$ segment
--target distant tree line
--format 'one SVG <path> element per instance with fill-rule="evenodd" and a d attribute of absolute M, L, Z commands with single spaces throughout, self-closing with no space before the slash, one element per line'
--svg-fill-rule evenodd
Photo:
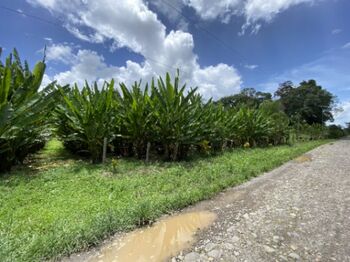
<path fill-rule="evenodd" d="M 317 84 L 315 80 L 310 80 L 301 82 L 300 85 L 296 86 L 290 81 L 285 82 L 280 85 L 274 95 L 268 92 L 263 92 L 257 91 L 253 88 L 244 88 L 240 93 L 222 98 L 218 101 L 227 107 L 245 106 L 251 108 L 258 108 L 265 101 L 273 101 L 280 104 L 282 110 L 288 117 L 294 121 L 298 121 L 306 123 L 310 125 L 315 124 L 324 124 L 328 121 L 334 121 L 332 111 L 335 105 L 335 96 Z"/>
<path fill-rule="evenodd" d="M 253 88 L 243 88 L 240 93 L 234 95 L 223 97 L 216 102 L 217 104 L 222 103 L 226 108 L 245 107 L 256 109 L 266 106 L 267 103 L 274 104 L 275 112 L 280 111 L 288 117 L 290 126 L 294 128 L 297 135 L 310 134 L 319 134 L 323 133 L 322 137 L 338 138 L 350 133 L 350 122 L 345 129 L 340 126 L 332 124 L 326 127 L 326 124 L 334 121 L 333 111 L 342 110 L 336 107 L 336 97 L 317 83 L 315 80 L 302 81 L 299 85 L 294 85 L 291 81 L 287 81 L 280 84 L 273 96 L 271 93 L 258 91 Z"/>

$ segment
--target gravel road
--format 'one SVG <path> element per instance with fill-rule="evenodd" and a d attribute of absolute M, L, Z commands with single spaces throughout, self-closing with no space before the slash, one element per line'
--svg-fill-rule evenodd
<path fill-rule="evenodd" d="M 171 259 L 171 261 L 312 261 L 350 261 L 350 139 L 344 139 L 320 147 L 295 160 L 291 161 L 276 169 L 237 187 L 225 191 L 215 198 L 200 203 L 184 211 L 212 210 L 218 215 L 217 220 L 209 229 L 198 234 L 198 241 L 190 249 Z"/>

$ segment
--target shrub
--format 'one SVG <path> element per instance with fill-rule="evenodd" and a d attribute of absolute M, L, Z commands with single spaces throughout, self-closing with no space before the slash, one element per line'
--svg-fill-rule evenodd
<path fill-rule="evenodd" d="M 328 138 L 335 139 L 337 139 L 345 136 L 346 134 L 344 130 L 343 130 L 341 126 L 334 125 L 330 125 L 329 127 L 328 125 Z"/>

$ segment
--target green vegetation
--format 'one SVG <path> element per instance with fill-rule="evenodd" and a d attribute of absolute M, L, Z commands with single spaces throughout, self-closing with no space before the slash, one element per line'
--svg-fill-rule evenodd
<path fill-rule="evenodd" d="M 239 94 L 217 102 L 206 101 L 197 93 L 197 89 L 186 89 L 186 85 L 181 85 L 178 71 L 172 82 L 169 74 L 144 86 L 139 82 L 128 88 L 123 82 L 116 86 L 112 80 L 101 85 L 85 83 L 84 87 L 59 86 L 53 83 L 46 87 L 40 87 L 46 65 L 43 61 L 38 63 L 31 72 L 27 63 L 22 64 L 15 50 L 0 67 L 0 261 L 36 261 L 57 257 L 89 247 L 109 235 L 120 230 L 126 230 L 149 223 L 159 216 L 212 196 L 225 188 L 238 184 L 324 143 L 325 136 L 338 137 L 345 135 L 345 130 L 336 126 L 326 127 L 324 121 L 331 118 L 332 98 L 312 81 L 306 82 L 299 88 L 282 86 L 279 91 L 280 100 L 274 101 L 269 93 L 257 92 L 253 89 L 245 89 Z M 308 97 L 300 112 L 289 111 L 290 102 L 298 99 L 299 91 Z M 108 161 L 103 165 L 96 163 L 101 162 L 103 153 L 108 153 Z M 308 113 L 314 115 L 321 112 L 316 120 L 308 118 Z M 81 159 L 80 156 L 89 157 L 93 164 Z M 51 141 L 38 153 L 47 141 Z M 145 163 L 135 159 L 146 159 Z M 317 106 L 319 102 L 322 106 L 322 110 Z"/>
<path fill-rule="evenodd" d="M 141 161 L 118 159 L 114 159 L 105 165 L 93 165 L 81 160 L 73 160 L 58 141 L 51 141 L 36 157 L 35 161 L 28 166 L 14 170 L 0 177 L 0 253 L 1 261 L 37 261 L 44 259 L 57 257 L 83 249 L 120 230 L 129 230 L 137 226 L 145 224 L 164 214 L 212 196 L 227 187 L 239 184 L 279 165 L 313 148 L 325 143 L 327 141 L 314 141 L 297 144 L 293 147 L 287 146 L 247 149 L 237 149 L 215 156 L 196 158 L 186 162 L 155 162 L 148 165 Z"/>
<path fill-rule="evenodd" d="M 282 104 L 285 112 L 289 117 L 294 119 L 295 121 L 304 122 L 311 125 L 314 124 L 323 124 L 327 121 L 332 121 L 333 119 L 332 110 L 334 109 L 335 97 L 329 92 L 318 85 L 315 80 L 310 80 L 308 81 L 302 81 L 299 86 L 294 86 L 292 82 L 288 81 L 281 84 L 277 91 L 275 92 L 275 96 L 279 97 Z"/>
<path fill-rule="evenodd" d="M 44 62 L 37 63 L 31 72 L 27 63 L 22 64 L 16 50 L 14 50 L 13 54 L 9 55 L 4 64 L 0 63 L 0 172 L 5 171 L 10 169 L 12 165 L 22 163 L 27 155 L 34 152 L 43 147 L 50 133 L 48 126 L 48 117 L 55 101 L 56 93 L 53 89 L 53 84 L 38 92 L 44 74 L 45 68 Z"/>
<path fill-rule="evenodd" d="M 186 89 L 186 85 L 181 85 L 178 71 L 172 82 L 169 74 L 143 86 L 137 82 L 130 88 L 121 83 L 116 87 L 113 79 L 99 87 L 96 82 L 91 85 L 86 82 L 83 87 L 59 86 L 54 83 L 39 91 L 45 68 L 44 61 L 38 63 L 31 72 L 26 62 L 23 67 L 16 50 L 6 60 L 5 65 L 0 64 L 0 172 L 8 171 L 14 165 L 23 163 L 27 155 L 40 149 L 52 135 L 59 138 L 72 154 L 89 156 L 93 163 L 101 163 L 104 153 L 113 156 L 131 156 L 142 159 L 182 160 L 203 151 L 209 154 L 232 148 L 291 144 L 299 140 L 321 139 L 329 135 L 333 138 L 346 134 L 334 129 L 327 130 L 324 122 L 332 117 L 331 111 L 334 99 L 332 95 L 317 85 L 315 81 L 302 82 L 300 87 L 294 87 L 290 84 L 282 84 L 276 93 L 281 98 L 274 102 L 270 93 L 257 92 L 252 88 L 243 89 L 239 94 L 224 98 L 217 102 L 206 101 L 197 93 L 197 89 Z"/>
<path fill-rule="evenodd" d="M 54 124 L 56 127 L 57 133 L 64 142 L 65 146 L 73 152 L 89 152 L 94 163 L 99 162 L 102 154 L 103 143 L 104 137 L 112 138 L 114 133 L 113 130 L 117 128 L 115 120 L 117 113 L 116 107 L 114 106 L 115 102 L 114 95 L 114 81 L 109 84 L 105 84 L 100 90 L 96 83 L 92 88 L 86 83 L 85 87 L 80 90 L 76 85 L 71 90 L 67 87 L 59 89 L 63 102 L 57 106 Z"/>
<path fill-rule="evenodd" d="M 266 93 L 255 92 L 251 89 L 244 89 L 241 94 L 230 97 L 240 101 L 230 103 L 226 100 L 218 102 L 204 101 L 194 88 L 187 92 L 185 85 L 181 86 L 178 73 L 172 83 L 169 73 L 164 80 L 160 76 L 156 84 L 152 81 L 149 88 L 147 83 L 143 89 L 140 83 L 135 83 L 130 89 L 124 84 L 120 84 L 120 90 L 114 87 L 114 82 L 107 83 L 99 90 L 96 83 L 92 89 L 87 83 L 81 90 L 76 86 L 71 89 L 67 87 L 58 87 L 64 99 L 56 111 L 57 134 L 67 148 L 74 154 L 84 154 L 90 156 L 94 163 L 100 162 L 102 158 L 103 140 L 107 139 L 109 155 L 134 156 L 140 159 L 149 159 L 150 155 L 157 159 L 171 160 L 175 161 L 185 159 L 192 155 L 202 151 L 216 152 L 231 148 L 265 146 L 271 145 L 290 144 L 297 139 L 305 141 L 325 138 L 328 135 L 326 125 L 317 123 L 311 124 L 301 121 L 296 122 L 284 112 L 284 107 L 281 101 L 272 101 L 271 96 Z"/>

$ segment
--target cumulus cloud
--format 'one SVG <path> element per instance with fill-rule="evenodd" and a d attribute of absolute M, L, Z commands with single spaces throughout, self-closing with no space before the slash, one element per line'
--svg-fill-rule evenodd
<path fill-rule="evenodd" d="M 207 20 L 219 19 L 224 23 L 229 22 L 233 16 L 244 16 L 246 21 L 242 28 L 242 35 L 249 27 L 252 33 L 257 33 L 261 27 L 261 22 L 270 22 L 278 14 L 293 6 L 304 3 L 313 4 L 311 3 L 322 0 L 218 0 L 214 1 L 210 0 L 183 0 L 187 5 L 193 8 L 202 19 Z"/>
<path fill-rule="evenodd" d="M 53 79 L 46 74 L 44 74 L 41 84 L 40 89 L 42 89 L 49 85 L 49 84 L 53 82 Z"/>
<path fill-rule="evenodd" d="M 211 66 L 201 69 L 195 71 L 193 80 L 194 84 L 198 86 L 200 92 L 206 97 L 211 97 L 215 98 L 215 99 L 228 94 L 234 94 L 239 92 L 241 83 L 241 79 L 238 74 L 236 70 L 232 67 L 225 64 L 219 64 L 216 66 Z"/>
<path fill-rule="evenodd" d="M 62 85 L 77 83 L 79 86 L 83 85 L 86 80 L 89 83 L 96 82 L 103 83 L 104 81 L 108 81 L 113 78 L 118 82 L 123 82 L 129 85 L 141 79 L 148 81 L 155 76 L 148 62 L 143 65 L 127 60 L 125 66 L 118 67 L 116 66 L 106 64 L 104 57 L 98 54 L 97 52 L 83 49 L 71 54 L 75 62 L 71 64 L 71 67 L 67 70 L 59 73 L 51 77 L 45 74 L 45 84 L 55 80 Z"/>
<path fill-rule="evenodd" d="M 292 6 L 297 5 L 303 3 L 311 3 L 315 0 L 268 0 L 270 1 L 262 0 L 247 0 L 244 8 L 244 12 L 248 23 L 259 21 L 259 20 L 270 21 L 279 13 L 286 10 Z"/>
<path fill-rule="evenodd" d="M 74 63 L 74 56 L 72 52 L 73 51 L 71 46 L 67 45 L 59 44 L 53 44 L 49 46 L 48 47 L 46 51 L 46 57 L 47 61 L 58 61 L 63 63 L 66 64 Z"/>
<path fill-rule="evenodd" d="M 165 26 L 158 18 L 156 13 L 152 12 L 142 0 L 130 0 L 126 1 L 110 0 L 93 1 L 89 0 L 80 1 L 48 0 L 27 0 L 32 4 L 41 6 L 53 13 L 65 17 L 66 27 L 72 34 L 81 39 L 92 42 L 104 42 L 108 40 L 114 41 L 112 49 L 119 48 L 127 48 L 133 52 L 141 54 L 146 60 L 141 65 L 131 61 L 127 61 L 124 67 L 109 66 L 104 61 L 103 57 L 90 50 L 79 50 L 75 57 L 74 63 L 69 70 L 56 75 L 55 79 L 63 83 L 73 81 L 94 80 L 107 79 L 113 77 L 125 82 L 138 80 L 139 78 L 148 79 L 155 75 L 163 75 L 165 71 L 174 71 L 179 67 L 183 80 L 192 85 L 205 86 L 205 94 L 231 94 L 226 92 L 239 89 L 241 81 L 240 76 L 236 69 L 231 66 L 221 64 L 205 68 L 200 67 L 197 56 L 194 52 L 194 42 L 191 34 L 180 30 L 172 30 L 167 32 Z M 60 44 L 54 47 L 60 52 L 64 49 Z M 57 55 L 61 62 L 67 61 L 65 57 Z M 208 77 L 201 77 L 205 71 Z M 208 82 L 198 82 L 199 79 Z M 209 75 L 213 73 L 213 79 Z M 210 80 L 217 79 L 217 81 Z"/>
<path fill-rule="evenodd" d="M 228 23 L 232 15 L 240 13 L 243 6 L 244 1 L 238 0 L 218 0 L 214 1 L 210 0 L 184 0 L 187 5 L 195 9 L 196 13 L 204 20 L 210 20 L 220 18 L 222 22 Z"/>
<path fill-rule="evenodd" d="M 90 83 L 95 81 L 102 83 L 107 80 L 108 81 L 113 78 L 118 82 L 122 82 L 130 85 L 135 81 L 141 80 L 145 83 L 158 76 L 154 71 L 151 65 L 146 60 L 142 65 L 138 63 L 128 60 L 125 65 L 120 67 L 106 64 L 104 57 L 93 51 L 89 50 L 78 50 L 76 54 L 70 54 L 75 61 L 68 70 L 59 73 L 51 77 L 45 75 L 45 83 L 49 83 L 55 80 L 62 85 L 76 83 L 83 86 L 85 80 Z M 194 87 L 198 87 L 199 92 L 206 98 L 212 97 L 216 99 L 224 95 L 238 93 L 242 82 L 239 73 L 232 67 L 225 64 L 217 64 L 219 65 L 201 68 L 196 64 L 191 77 L 181 74 L 181 77 L 187 82 L 188 86 Z"/>

